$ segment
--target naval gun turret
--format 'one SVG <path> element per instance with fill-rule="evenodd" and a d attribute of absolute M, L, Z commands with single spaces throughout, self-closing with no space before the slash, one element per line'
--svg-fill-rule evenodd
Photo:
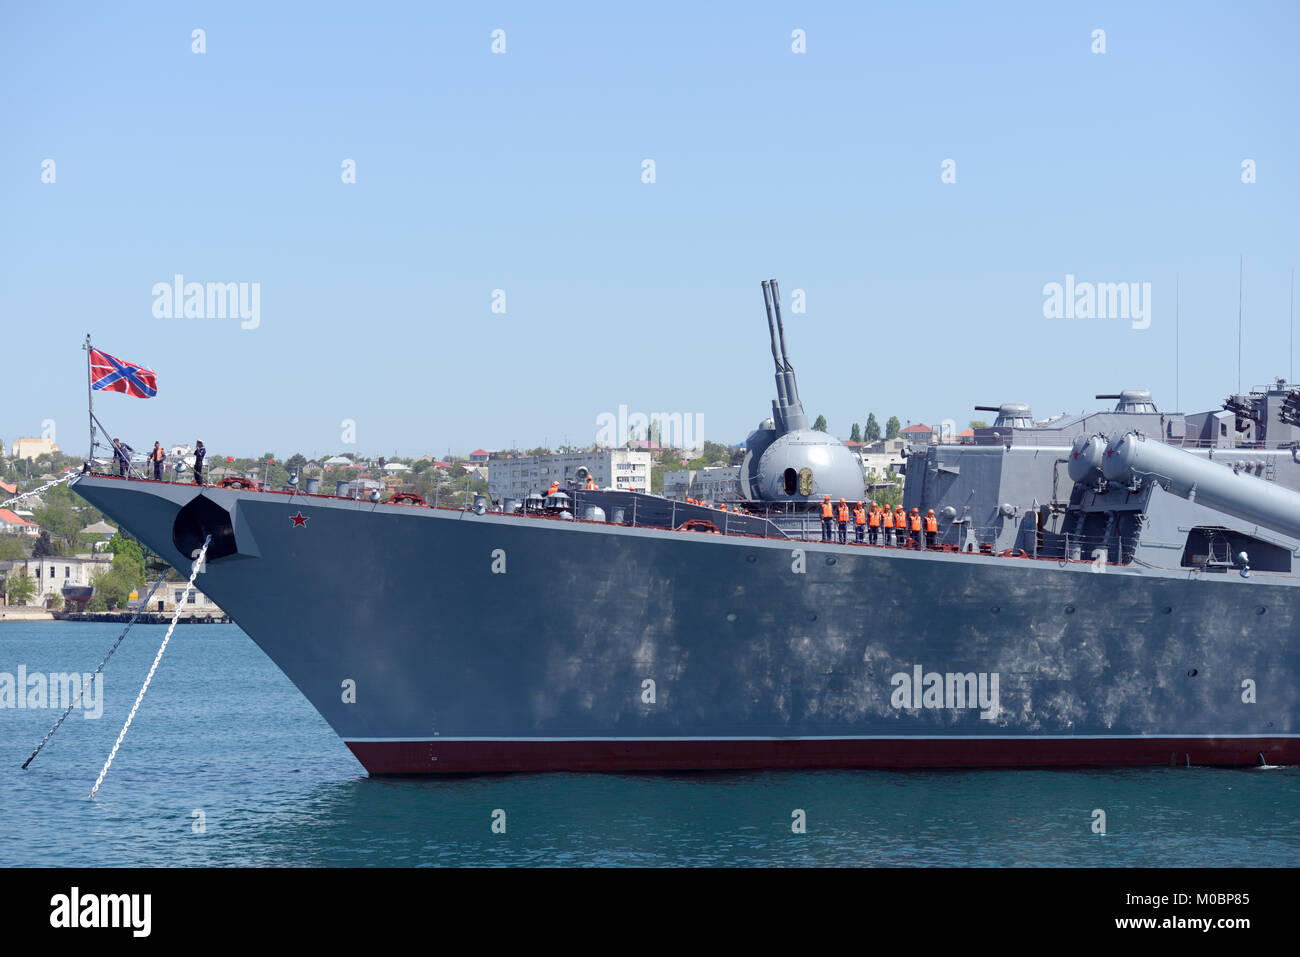
<path fill-rule="evenodd" d="M 786 348 L 777 281 L 773 279 L 762 283 L 769 328 L 770 345 L 775 367 L 776 397 L 772 403 L 772 417 L 762 422 L 747 439 L 745 456 L 740 471 L 741 492 L 752 502 L 777 503 L 809 503 L 829 494 L 836 502 L 841 496 L 851 502 L 862 499 L 865 487 L 861 464 L 855 455 L 838 439 L 824 432 L 811 429 L 799 396 L 794 370 Z"/>

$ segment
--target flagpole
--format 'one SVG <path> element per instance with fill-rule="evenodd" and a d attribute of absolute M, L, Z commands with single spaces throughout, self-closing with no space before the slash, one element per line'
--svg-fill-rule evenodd
<path fill-rule="evenodd" d="M 95 433 L 95 424 L 93 410 L 93 391 L 91 385 L 92 380 L 91 363 L 91 345 L 90 334 L 87 333 L 84 346 L 87 358 L 87 380 L 88 402 L 89 428 L 90 447 L 88 453 L 87 465 L 93 470 L 94 461 Z"/>

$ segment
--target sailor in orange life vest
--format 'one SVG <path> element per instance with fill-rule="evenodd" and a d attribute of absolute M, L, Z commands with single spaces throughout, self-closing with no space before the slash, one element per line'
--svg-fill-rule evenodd
<path fill-rule="evenodd" d="M 585 490 L 590 491 L 599 489 L 594 480 L 594 478 L 590 475 L 588 475 Z"/>
<path fill-rule="evenodd" d="M 874 545 L 878 544 L 878 540 L 881 521 L 881 513 L 878 505 L 874 500 L 870 504 L 868 512 L 868 536 L 869 544 Z"/>
<path fill-rule="evenodd" d="M 830 500 L 830 496 L 825 494 L 821 505 L 822 527 L 822 542 L 828 542 L 832 540 L 832 526 L 833 508 Z"/>
<path fill-rule="evenodd" d="M 855 526 L 856 543 L 861 545 L 864 541 L 864 534 L 867 521 L 867 516 L 862 501 L 858 501 L 853 510 L 853 515 Z"/>
<path fill-rule="evenodd" d="M 841 497 L 838 504 L 837 516 L 839 540 L 840 544 L 847 544 L 847 525 L 850 515 L 850 511 L 846 503 L 845 498 Z"/>
<path fill-rule="evenodd" d="M 928 510 L 924 520 L 924 527 L 926 539 L 926 546 L 929 550 L 935 548 L 937 532 L 937 518 L 932 508 Z"/>
<path fill-rule="evenodd" d="M 552 482 L 546 493 L 547 496 L 553 495 L 558 493 L 560 487 L 558 480 Z"/>
<path fill-rule="evenodd" d="M 896 506 L 894 511 L 895 537 L 895 544 L 900 547 L 906 547 L 907 543 L 907 515 L 901 504 Z"/>
<path fill-rule="evenodd" d="M 883 544 L 887 546 L 891 544 L 891 540 L 894 526 L 893 515 L 890 508 L 886 507 L 881 510 L 881 524 L 883 532 Z"/>
<path fill-rule="evenodd" d="M 919 512 L 919 508 L 913 507 L 910 517 L 911 539 L 912 547 L 921 548 L 922 519 Z"/>
<path fill-rule="evenodd" d="M 150 453 L 150 460 L 153 464 L 154 479 L 160 481 L 163 479 L 163 465 L 165 453 L 157 440 L 154 446 Z"/>

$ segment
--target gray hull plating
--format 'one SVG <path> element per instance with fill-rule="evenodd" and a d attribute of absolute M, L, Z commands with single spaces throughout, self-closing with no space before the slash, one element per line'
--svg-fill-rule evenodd
<path fill-rule="evenodd" d="M 924 764 L 1073 763 L 1036 760 L 1015 741 L 1111 742 L 1091 763 L 1129 763 L 1172 751 L 1140 747 L 1143 741 L 1242 740 L 1228 764 L 1263 746 L 1268 760 L 1291 760 L 1297 744 L 1296 617 L 1300 594 L 1291 578 L 1260 574 L 1243 581 L 1206 573 L 749 538 L 230 490 L 83 476 L 72 487 L 180 569 L 190 564 L 173 541 L 180 509 L 202 495 L 230 516 L 236 549 L 208 564 L 198 583 L 278 665 L 371 770 L 403 772 L 548 767 L 780 766 L 790 764 Z M 962 749 L 936 751 L 934 760 L 784 760 L 788 742 L 824 739 L 869 742 L 946 741 Z M 681 761 L 585 758 L 541 761 L 501 751 L 499 742 L 527 742 L 531 749 L 572 741 L 681 743 Z M 689 742 L 775 742 L 768 752 L 749 746 L 746 760 L 704 759 Z M 492 761 L 436 765 L 439 742 L 477 742 Z M 366 759 L 367 744 L 401 744 L 401 759 Z"/>

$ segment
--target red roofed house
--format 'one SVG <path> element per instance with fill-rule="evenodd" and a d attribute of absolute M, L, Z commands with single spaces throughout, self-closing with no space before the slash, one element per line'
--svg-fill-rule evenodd
<path fill-rule="evenodd" d="M 0 490 L 10 495 L 14 495 L 17 491 L 17 485 L 0 481 Z"/>
<path fill-rule="evenodd" d="M 477 465 L 481 464 L 486 465 L 489 459 L 490 454 L 487 450 L 479 449 L 470 453 L 469 458 L 470 462 Z"/>
<path fill-rule="evenodd" d="M 0 509 L 0 533 L 19 534 L 25 534 L 31 537 L 38 537 L 40 533 L 37 525 L 19 516 L 9 509 Z"/>
<path fill-rule="evenodd" d="M 920 424 L 908 426 L 900 430 L 899 434 L 913 444 L 927 444 L 933 441 L 936 433 L 934 429 L 926 425 Z"/>

